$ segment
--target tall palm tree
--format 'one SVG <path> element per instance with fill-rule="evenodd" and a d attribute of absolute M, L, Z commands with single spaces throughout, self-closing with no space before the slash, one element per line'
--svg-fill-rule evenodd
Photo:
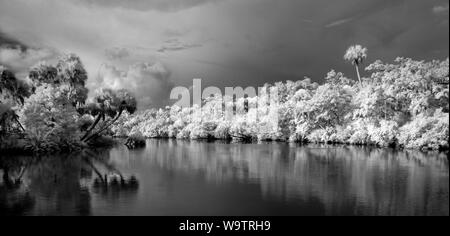
<path fill-rule="evenodd" d="M 348 48 L 345 55 L 344 54 L 344 59 L 351 62 L 355 67 L 360 85 L 362 86 L 362 82 L 359 70 L 359 65 L 362 64 L 364 59 L 367 58 L 367 48 L 365 48 L 360 45 L 353 45 Z"/>

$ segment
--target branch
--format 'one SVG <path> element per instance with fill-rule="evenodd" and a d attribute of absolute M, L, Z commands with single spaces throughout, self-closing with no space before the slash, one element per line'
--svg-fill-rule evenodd
<path fill-rule="evenodd" d="M 106 124 L 98 131 L 94 134 L 84 140 L 87 142 L 92 139 L 92 138 L 97 137 L 104 131 L 114 123 L 116 122 L 121 115 L 123 111 L 122 109 L 115 118 L 110 122 Z"/>
<path fill-rule="evenodd" d="M 17 123 L 24 133 L 25 129 L 24 128 L 18 119 L 17 115 L 14 114 L 14 118 Z"/>
<path fill-rule="evenodd" d="M 81 141 L 82 141 L 90 135 L 92 131 L 96 126 L 100 120 L 102 115 L 100 114 L 99 113 L 94 123 L 89 128 L 81 139 Z"/>

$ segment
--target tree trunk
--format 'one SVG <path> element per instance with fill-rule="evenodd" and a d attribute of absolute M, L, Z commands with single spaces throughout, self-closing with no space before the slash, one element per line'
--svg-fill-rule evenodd
<path fill-rule="evenodd" d="M 122 111 L 120 111 L 118 115 L 109 123 L 105 125 L 101 128 L 100 129 L 99 131 L 89 137 L 85 139 L 86 142 L 92 139 L 93 138 L 98 136 L 109 127 L 116 122 L 121 115 L 122 113 Z"/>
<path fill-rule="evenodd" d="M 359 66 L 356 62 L 355 65 L 355 66 L 357 74 L 358 79 L 361 87 L 362 87 L 362 83 L 359 70 Z"/>
<path fill-rule="evenodd" d="M 91 159 L 85 158 L 84 159 L 87 164 L 88 162 L 88 164 L 94 171 L 102 182 L 104 184 L 106 184 L 107 179 L 105 178 L 104 180 L 102 175 L 101 173 L 90 160 Z"/>
<path fill-rule="evenodd" d="M 99 114 L 96 119 L 94 123 L 89 128 L 86 132 L 84 136 L 81 138 L 81 142 L 82 141 L 88 137 L 88 136 L 96 126 L 100 120 L 101 118 L 101 114 Z"/>
<path fill-rule="evenodd" d="M 25 129 L 24 128 L 18 119 L 16 115 L 14 115 L 14 118 L 17 123 L 24 133 Z"/>

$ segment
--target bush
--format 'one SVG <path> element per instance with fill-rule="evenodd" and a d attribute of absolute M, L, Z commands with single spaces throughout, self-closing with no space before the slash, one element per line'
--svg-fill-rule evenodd
<path fill-rule="evenodd" d="M 397 122 L 393 121 L 389 121 L 383 120 L 379 123 L 381 124 L 377 127 L 372 125 L 368 126 L 368 134 L 370 137 L 371 142 L 375 144 L 383 147 L 387 147 L 396 144 L 396 141 L 398 133 L 398 126 Z"/>
<path fill-rule="evenodd" d="M 220 122 L 219 123 L 214 131 L 214 137 L 217 139 L 223 139 L 225 140 L 230 139 L 230 128 L 231 126 L 230 122 L 224 121 Z"/>
<path fill-rule="evenodd" d="M 257 125 L 258 129 L 257 135 L 256 135 L 258 140 L 261 141 L 271 141 L 278 140 L 282 139 L 282 133 L 280 132 L 278 127 L 274 126 L 275 125 L 269 122 L 262 122 Z"/>
<path fill-rule="evenodd" d="M 202 139 L 206 139 L 209 137 L 209 133 L 208 132 L 202 124 L 194 123 L 196 124 L 192 124 L 189 137 L 193 140 Z"/>
<path fill-rule="evenodd" d="M 185 127 L 177 134 L 177 138 L 180 139 L 189 139 L 191 134 L 191 130 L 193 129 L 195 125 L 194 124 L 190 124 Z"/>
<path fill-rule="evenodd" d="M 360 145 L 367 144 L 369 143 L 370 139 L 369 133 L 367 128 L 368 124 L 362 120 L 357 120 L 350 125 L 349 130 L 351 130 L 351 134 L 349 139 L 348 140 L 349 143 L 352 144 Z"/>
<path fill-rule="evenodd" d="M 137 131 L 130 134 L 126 141 L 125 145 L 130 149 L 138 148 L 139 147 L 144 147 L 146 144 L 146 140 L 144 136 L 143 136 L 141 132 Z"/>
<path fill-rule="evenodd" d="M 297 124 L 296 128 L 295 135 L 292 139 L 301 142 L 307 141 L 308 140 L 308 136 L 311 132 L 313 127 L 310 123 L 311 122 L 302 122 L 298 124 Z"/>
<path fill-rule="evenodd" d="M 349 143 L 349 141 L 352 135 L 352 131 L 350 127 L 346 126 L 339 126 L 336 128 L 336 132 L 335 137 L 336 142 L 341 143 Z"/>
<path fill-rule="evenodd" d="M 168 137 L 171 138 L 176 138 L 179 132 L 178 128 L 176 126 L 172 125 L 171 124 L 168 128 Z"/>
<path fill-rule="evenodd" d="M 406 148 L 427 149 L 437 150 L 442 149 L 448 149 L 449 145 L 448 143 L 449 131 L 449 113 L 443 113 L 441 109 L 435 111 L 432 116 L 428 116 L 424 114 L 421 114 L 416 117 L 410 122 L 400 128 L 399 144 Z"/>
<path fill-rule="evenodd" d="M 311 132 L 307 137 L 310 142 L 319 143 L 336 143 L 337 141 L 336 137 L 336 133 L 335 129 L 328 127 L 324 129 L 317 129 Z"/>
<path fill-rule="evenodd" d="M 230 128 L 230 135 L 231 135 L 233 139 L 240 140 L 247 140 L 252 139 L 257 137 L 256 132 L 255 124 L 247 121 L 245 120 L 235 120 L 237 121 L 233 122 Z"/>

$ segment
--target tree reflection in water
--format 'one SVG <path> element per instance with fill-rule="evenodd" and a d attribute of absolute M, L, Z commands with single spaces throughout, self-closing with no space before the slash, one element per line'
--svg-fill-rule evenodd
<path fill-rule="evenodd" d="M 366 147 L 313 145 L 303 146 L 281 143 L 247 143 L 205 142 L 170 140 L 148 140 L 146 148 L 134 150 L 121 146 L 108 150 L 92 150 L 74 154 L 38 158 L 24 157 L 0 157 L 0 215 L 241 215 L 448 215 L 449 171 L 448 160 L 446 154 L 428 154 L 416 151 L 399 151 Z"/>
<path fill-rule="evenodd" d="M 118 193 L 124 192 L 128 195 L 134 195 L 138 188 L 138 181 L 135 176 L 126 177 L 116 168 L 108 163 L 109 155 L 108 150 L 86 150 L 80 153 L 65 155 L 37 157 L 0 156 L 0 171 L 3 177 L 0 183 L 0 215 L 91 215 L 91 196 L 93 192 L 110 197 L 118 196 Z"/>
<path fill-rule="evenodd" d="M 323 206 L 327 215 L 448 215 L 448 191 L 449 181 L 447 156 L 443 153 L 439 154 L 428 154 L 417 151 L 400 151 L 370 147 L 316 145 L 300 146 L 295 144 L 275 143 L 242 144 L 169 140 L 148 140 L 146 151 L 134 154 L 161 168 L 189 173 L 202 173 L 207 181 L 215 183 L 231 182 L 254 183 L 259 185 L 263 196 L 267 199 L 277 198 L 281 201 L 293 203 L 298 202 L 306 202 L 310 199 L 318 199 Z"/>
<path fill-rule="evenodd" d="M 25 162 L 23 158 L 11 158 L 5 159 L 0 156 L 0 171 L 2 178 L 0 184 L 0 215 L 22 215 L 26 212 L 33 208 L 35 202 L 33 197 L 26 191 L 22 187 L 22 179 L 25 172 L 28 166 L 28 162 Z"/>

